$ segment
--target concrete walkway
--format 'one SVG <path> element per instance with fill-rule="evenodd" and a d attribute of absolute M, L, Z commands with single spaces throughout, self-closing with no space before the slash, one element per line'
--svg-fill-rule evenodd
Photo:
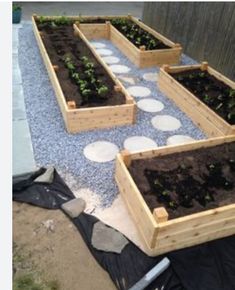
<path fill-rule="evenodd" d="M 21 27 L 21 23 L 13 26 L 13 31 L 12 40 L 13 38 L 12 48 L 13 56 L 12 54 L 13 64 L 13 101 L 13 138 L 13 176 L 18 175 L 30 172 L 36 169 L 32 146 L 30 133 L 26 116 L 25 106 L 24 99 L 24 94 L 22 84 L 21 74 L 18 62 L 18 31 Z"/>
<path fill-rule="evenodd" d="M 33 13 L 44 15 L 80 15 L 78 14 L 85 15 L 122 15 L 130 13 L 134 16 L 142 18 L 143 2 L 18 2 L 22 6 L 23 16 L 23 20 L 30 20 Z"/>

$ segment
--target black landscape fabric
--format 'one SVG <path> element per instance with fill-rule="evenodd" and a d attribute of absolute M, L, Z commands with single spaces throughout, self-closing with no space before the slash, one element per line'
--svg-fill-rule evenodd
<path fill-rule="evenodd" d="M 99 263 L 109 274 L 114 283 L 118 289 L 124 290 L 128 289 L 138 281 L 164 257 L 167 256 L 171 262 L 171 266 L 145 289 L 149 290 L 161 289 L 168 290 L 235 290 L 235 235 L 196 246 L 172 252 L 156 257 L 150 257 L 145 254 L 131 242 L 127 244 L 120 254 L 101 251 L 96 249 L 92 246 L 91 241 L 93 225 L 99 220 L 93 216 L 83 213 L 71 220 L 76 226 L 88 247 L 93 255 Z M 54 175 L 54 179 L 52 183 L 37 183 L 33 180 L 45 172 L 45 168 L 41 168 L 36 172 L 31 175 L 27 175 L 13 179 L 13 200 L 28 203 L 48 209 L 56 209 L 60 208 L 62 204 L 74 198 L 73 194 L 63 180 L 55 170 Z"/>
<path fill-rule="evenodd" d="M 62 204 L 76 197 L 72 194 L 72 192 L 54 168 L 54 177 L 52 183 L 40 182 L 35 182 L 35 179 L 45 173 L 46 168 L 40 168 L 39 170 L 31 174 L 27 174 L 13 178 L 13 200 L 16 201 L 24 202 L 41 207 L 49 209 L 59 209 Z"/>

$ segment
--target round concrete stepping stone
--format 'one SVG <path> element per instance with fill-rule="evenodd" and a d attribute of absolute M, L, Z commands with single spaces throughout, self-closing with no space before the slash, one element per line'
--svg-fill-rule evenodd
<path fill-rule="evenodd" d="M 98 49 L 106 47 L 106 45 L 102 43 L 98 42 L 91 42 L 91 44 L 93 47 Z"/>
<path fill-rule="evenodd" d="M 169 115 L 159 115 L 161 116 L 156 116 L 152 118 L 151 122 L 154 127 L 159 130 L 164 131 L 173 131 L 179 129 L 181 126 L 181 122 L 177 119 L 176 118 Z"/>
<path fill-rule="evenodd" d="M 119 151 L 119 148 L 114 144 L 110 142 L 106 141 L 96 141 L 98 142 L 91 143 L 84 148 L 83 152 L 86 158 L 92 161 L 103 163 L 101 162 L 107 162 L 111 161 L 115 159 L 116 155 Z"/>
<path fill-rule="evenodd" d="M 115 64 L 119 62 L 121 60 L 117 57 L 113 56 L 106 56 L 102 58 L 104 59 L 103 60 L 108 64 Z"/>
<path fill-rule="evenodd" d="M 149 99 L 143 99 L 137 102 L 137 104 L 138 108 L 146 112 L 159 112 L 163 110 L 164 108 L 164 107 L 163 103 L 154 99 L 147 98 Z"/>
<path fill-rule="evenodd" d="M 128 73 L 130 70 L 130 68 L 124 65 L 111 65 L 110 68 L 111 69 L 113 73 Z"/>
<path fill-rule="evenodd" d="M 156 73 L 145 73 L 143 76 L 144 79 L 148 81 L 155 82 L 157 81 L 158 74 Z"/>
<path fill-rule="evenodd" d="M 99 48 L 101 49 L 97 49 L 96 52 L 100 54 L 102 56 L 107 56 L 112 55 L 113 52 L 111 50 L 103 48 Z"/>
<path fill-rule="evenodd" d="M 157 147 L 158 146 L 156 142 L 153 140 L 147 137 L 143 136 L 134 136 L 127 138 L 124 142 L 124 148 L 130 151 L 131 152 L 140 151 L 144 150 L 153 149 Z"/>
<path fill-rule="evenodd" d="M 151 92 L 147 87 L 141 86 L 130 86 L 127 90 L 132 96 L 137 97 L 146 97 L 150 95 L 151 93 Z"/>
<path fill-rule="evenodd" d="M 192 137 L 185 135 L 174 135 L 170 137 L 167 140 L 167 145 L 175 145 L 182 144 L 192 142 L 196 139 L 193 139 Z"/>

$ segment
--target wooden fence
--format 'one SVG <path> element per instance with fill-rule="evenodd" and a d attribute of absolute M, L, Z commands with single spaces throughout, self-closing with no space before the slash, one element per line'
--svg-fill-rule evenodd
<path fill-rule="evenodd" d="M 217 69 L 235 81 L 235 2 L 149 2 L 145 2 L 143 13 L 143 22 L 154 28 L 161 33 L 168 37 L 175 42 L 179 42 L 183 47 L 183 52 L 187 54 L 198 61 L 207 60 L 211 66 Z"/>

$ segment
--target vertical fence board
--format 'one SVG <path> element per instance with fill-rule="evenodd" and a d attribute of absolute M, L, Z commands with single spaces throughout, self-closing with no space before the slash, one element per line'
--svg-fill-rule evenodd
<path fill-rule="evenodd" d="M 235 2 L 149 2 L 145 2 L 143 13 L 143 22 L 152 27 L 172 40 L 172 41 L 181 43 L 184 52 L 199 61 L 206 60 L 215 68 L 235 81 Z"/>

